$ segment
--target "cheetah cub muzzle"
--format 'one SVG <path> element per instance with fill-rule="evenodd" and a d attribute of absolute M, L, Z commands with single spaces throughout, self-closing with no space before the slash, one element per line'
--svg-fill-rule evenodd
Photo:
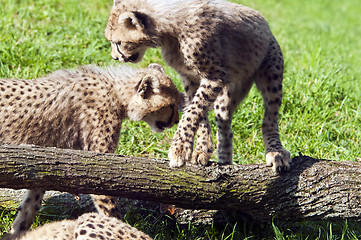
<path fill-rule="evenodd" d="M 164 72 L 163 68 L 157 64 L 152 64 L 144 69 L 136 69 L 125 66 L 102 68 L 94 66 L 86 66 L 76 70 L 59 70 L 45 77 L 31 80 L 0 79 L 0 142 L 7 144 L 33 144 L 41 146 L 76 149 L 104 153 L 114 153 L 118 142 L 122 120 L 126 118 L 136 121 L 144 120 L 156 131 L 160 132 L 178 122 L 178 106 L 180 102 L 180 94 L 171 80 Z M 28 191 L 18 210 L 18 214 L 12 226 L 12 232 L 15 236 L 28 229 L 41 205 L 44 189 L 33 189 Z M 120 213 L 116 206 L 117 200 L 111 197 L 94 195 L 93 199 L 97 210 L 107 216 L 121 217 Z"/>

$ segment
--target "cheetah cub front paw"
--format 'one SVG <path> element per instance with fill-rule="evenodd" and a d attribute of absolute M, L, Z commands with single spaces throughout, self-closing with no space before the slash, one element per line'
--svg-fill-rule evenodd
<path fill-rule="evenodd" d="M 170 167 L 181 167 L 185 165 L 185 163 L 190 161 L 192 154 L 192 148 L 193 148 L 192 144 L 188 142 L 184 142 L 180 140 L 173 140 L 172 144 L 169 150 L 168 157 L 170 160 Z"/>
<path fill-rule="evenodd" d="M 208 141 L 204 142 L 197 142 L 196 148 L 194 150 L 192 154 L 191 163 L 192 164 L 206 166 L 212 156 L 213 148 L 213 144 L 211 141 Z"/>
<path fill-rule="evenodd" d="M 195 150 L 192 154 L 191 164 L 197 165 L 198 164 L 204 166 L 206 166 L 208 163 L 210 159 L 212 154 L 203 151 L 199 151 Z"/>
<path fill-rule="evenodd" d="M 286 171 L 290 169 L 290 164 L 291 160 L 290 156 L 290 152 L 284 149 L 283 149 L 279 151 L 273 151 L 266 153 L 266 165 L 272 167 L 274 171 L 279 173 L 280 172 Z"/>

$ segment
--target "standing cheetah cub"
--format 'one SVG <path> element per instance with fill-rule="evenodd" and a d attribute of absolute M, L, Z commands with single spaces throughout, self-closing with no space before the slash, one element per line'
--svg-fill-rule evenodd
<path fill-rule="evenodd" d="M 161 66 L 157 64 L 151 64 L 145 69 L 137 70 L 126 66 L 103 68 L 92 66 L 86 66 L 74 71 L 60 70 L 42 78 L 31 80 L 22 80 L 4 79 L 0 80 L 0 142 L 8 144 L 32 144 L 49 147 L 67 148 L 106 153 L 114 153 L 118 142 L 122 120 L 128 118 L 136 121 L 145 120 L 154 130 L 158 132 L 170 127 L 179 120 L 178 105 L 180 101 L 180 94 L 171 80 L 164 72 Z M 17 216 L 12 226 L 12 232 L 14 236 L 29 228 L 35 215 L 40 207 L 44 192 L 43 189 L 34 189 L 28 191 L 18 210 Z M 98 211 L 108 216 L 121 216 L 116 206 L 115 198 L 104 196 L 92 196 Z"/>
<path fill-rule="evenodd" d="M 265 111 L 262 127 L 263 137 L 266 150 L 266 163 L 278 172 L 289 169 L 290 153 L 282 147 L 278 129 L 278 114 L 282 99 L 283 59 L 281 49 L 271 32 L 267 22 L 259 12 L 244 6 L 220 0 L 115 0 L 110 14 L 105 32 L 106 38 L 110 41 L 112 49 L 111 54 L 114 59 L 126 62 L 137 62 L 141 60 L 147 48 L 160 46 L 165 61 L 177 71 L 182 78 L 190 105 L 185 110 L 169 151 L 170 165 L 176 167 L 184 166 L 185 162 L 206 164 L 211 156 L 213 146 L 211 138 L 211 130 L 208 119 L 208 112 L 213 106 L 215 113 L 215 118 L 218 129 L 217 134 L 218 162 L 222 164 L 231 164 L 233 151 L 232 142 L 233 135 L 231 129 L 232 116 L 236 108 L 248 93 L 254 82 L 263 95 Z M 197 144 L 193 151 L 193 141 L 197 132 Z"/>
<path fill-rule="evenodd" d="M 106 216 L 96 213 L 87 213 L 74 220 L 65 220 L 46 224 L 26 233 L 26 234 L 13 240 L 49 240 L 53 239 L 68 240 L 89 240 L 93 239 L 112 240 L 152 240 L 151 237 L 133 227 L 115 218 Z"/>

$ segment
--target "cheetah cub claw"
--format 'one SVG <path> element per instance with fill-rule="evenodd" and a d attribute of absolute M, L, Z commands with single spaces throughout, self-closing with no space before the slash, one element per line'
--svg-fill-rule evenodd
<path fill-rule="evenodd" d="M 266 153 L 266 166 L 272 167 L 274 171 L 279 173 L 282 172 L 286 171 L 290 169 L 290 164 L 291 160 L 290 156 L 290 152 L 284 149 L 283 149 L 279 151 L 274 151 Z"/>

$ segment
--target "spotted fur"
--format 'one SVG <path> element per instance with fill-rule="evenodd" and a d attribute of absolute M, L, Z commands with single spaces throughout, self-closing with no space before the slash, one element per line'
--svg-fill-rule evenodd
<path fill-rule="evenodd" d="M 136 121 L 144 120 L 156 131 L 161 131 L 171 126 L 178 121 L 178 105 L 180 101 L 180 95 L 172 81 L 164 72 L 162 67 L 157 64 L 152 64 L 147 68 L 138 70 L 124 66 L 104 68 L 93 66 L 86 66 L 76 70 L 59 70 L 43 78 L 28 80 L 0 79 L 0 142 L 8 144 L 32 144 L 49 147 L 67 148 L 106 153 L 114 153 L 117 146 L 122 120 L 128 118 Z M 14 236 L 29 228 L 35 215 L 40 207 L 45 189 L 33 189 L 28 191 L 18 210 L 17 216 L 12 227 L 12 232 Z M 117 200 L 112 197 L 94 195 L 93 199 L 98 211 L 106 215 L 120 217 L 119 211 L 116 207 Z"/>
<path fill-rule="evenodd" d="M 177 71 L 182 78 L 189 102 L 189 106 L 185 110 L 173 139 L 172 145 L 169 151 L 170 165 L 174 167 L 184 166 L 185 162 L 207 164 L 213 150 L 210 126 L 208 120 L 208 112 L 212 107 L 215 112 L 215 118 L 218 129 L 217 136 L 218 162 L 222 164 L 231 164 L 233 155 L 231 123 L 236 106 L 245 98 L 254 82 L 263 95 L 265 111 L 262 127 L 263 137 L 266 150 L 266 163 L 278 172 L 289 169 L 290 153 L 282 147 L 278 129 L 278 114 L 282 99 L 282 83 L 284 66 L 282 52 L 267 23 L 263 16 L 255 10 L 241 5 L 220 0 L 115 0 L 110 14 L 105 32 L 106 38 L 110 41 L 112 49 L 111 55 L 114 59 L 127 62 L 137 62 L 141 60 L 147 48 L 160 47 L 165 61 Z M 197 135 L 197 143 L 194 150 L 193 145 L 195 135 Z"/>
<path fill-rule="evenodd" d="M 26 234 L 19 236 L 13 240 L 49 240 L 53 239 L 66 240 L 90 240 L 94 239 L 105 240 L 151 240 L 152 238 L 139 230 L 123 222 L 116 218 L 106 216 L 96 213 L 87 213 L 74 220 L 65 220 L 46 224 L 31 231 L 26 232 Z"/>

